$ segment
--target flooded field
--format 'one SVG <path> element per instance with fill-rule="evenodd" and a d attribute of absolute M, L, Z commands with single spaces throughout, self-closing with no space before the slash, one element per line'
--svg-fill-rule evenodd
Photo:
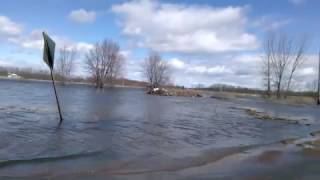
<path fill-rule="evenodd" d="M 245 177 L 252 172 L 246 170 L 255 167 L 261 176 L 256 176 L 257 179 L 267 178 L 268 171 L 261 167 L 254 166 L 255 163 L 237 164 L 242 156 L 235 155 L 253 148 L 267 147 L 284 139 L 293 138 L 304 138 L 312 132 L 320 129 L 320 124 L 317 118 L 320 114 L 318 108 L 311 106 L 291 106 L 271 104 L 260 99 L 237 99 L 224 101 L 210 98 L 162 97 L 146 95 L 142 89 L 115 88 L 102 90 L 97 90 L 89 86 L 80 85 L 58 86 L 58 93 L 60 98 L 64 120 L 63 125 L 59 127 L 59 119 L 51 83 L 10 81 L 0 80 L 0 178 L 24 178 L 89 179 L 160 179 L 230 179 L 238 176 Z M 261 120 L 249 115 L 242 108 L 255 108 L 273 115 L 301 119 L 308 123 L 296 124 Z M 269 156 L 288 159 L 284 162 L 298 162 L 289 167 L 283 168 L 282 172 L 288 172 L 298 168 L 306 161 L 299 161 L 300 156 L 288 153 L 284 156 L 274 151 Z M 320 163 L 319 159 L 311 158 L 308 162 L 309 171 L 313 173 Z M 279 174 L 279 179 L 291 176 Z M 316 179 L 320 173 L 310 177 Z"/>

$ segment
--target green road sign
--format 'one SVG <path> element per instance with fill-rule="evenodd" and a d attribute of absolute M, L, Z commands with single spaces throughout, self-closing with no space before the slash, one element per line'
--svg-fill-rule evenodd
<path fill-rule="evenodd" d="M 47 65 L 48 65 L 51 70 L 53 69 L 54 63 L 54 58 L 55 46 L 55 42 L 44 32 L 43 31 L 44 45 L 43 60 L 44 60 Z"/>
<path fill-rule="evenodd" d="M 60 121 L 59 125 L 61 125 L 61 124 L 63 120 L 60 107 L 59 100 L 58 98 L 56 89 L 53 76 L 54 57 L 55 47 L 55 42 L 44 32 L 43 31 L 44 44 L 43 59 L 47 65 L 48 65 L 50 69 L 50 73 L 52 80 L 53 87 L 55 94 L 57 105 L 59 113 Z"/>

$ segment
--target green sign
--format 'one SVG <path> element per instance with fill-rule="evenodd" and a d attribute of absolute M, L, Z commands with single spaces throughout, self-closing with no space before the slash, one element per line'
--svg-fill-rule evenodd
<path fill-rule="evenodd" d="M 55 42 L 44 32 L 43 31 L 44 45 L 43 60 L 44 60 L 47 65 L 48 65 L 51 70 L 53 69 L 54 63 L 54 58 L 55 46 Z"/>

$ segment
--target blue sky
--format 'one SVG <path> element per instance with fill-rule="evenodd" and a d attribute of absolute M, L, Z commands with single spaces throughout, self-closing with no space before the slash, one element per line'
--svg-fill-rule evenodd
<path fill-rule="evenodd" d="M 141 63 L 151 50 L 160 52 L 163 57 L 172 67 L 172 82 L 179 85 L 192 86 L 199 83 L 206 85 L 217 83 L 225 83 L 250 87 L 262 87 L 259 65 L 262 53 L 262 44 L 266 31 L 272 30 L 284 32 L 296 37 L 306 33 L 310 39 L 308 55 L 308 60 L 297 74 L 296 81 L 306 78 L 312 80 L 316 73 L 315 65 L 317 52 L 320 47 L 320 38 L 317 32 L 320 32 L 319 13 L 320 1 L 312 0 L 228 0 L 220 0 L 212 1 L 200 0 L 194 1 L 190 0 L 160 1 L 138 0 L 134 1 L 80 0 L 76 1 L 70 0 L 43 1 L 39 0 L 3 0 L 0 9 L 0 66 L 10 66 L 44 68 L 41 49 L 42 45 L 41 36 L 41 31 L 46 30 L 57 43 L 58 47 L 68 46 L 77 48 L 80 52 L 77 74 L 86 75 L 82 67 L 83 56 L 92 46 L 96 42 L 108 38 L 119 42 L 122 52 L 126 58 L 126 67 L 123 76 L 130 79 L 144 80 L 141 70 Z M 308 86 L 309 82 L 304 85 Z"/>

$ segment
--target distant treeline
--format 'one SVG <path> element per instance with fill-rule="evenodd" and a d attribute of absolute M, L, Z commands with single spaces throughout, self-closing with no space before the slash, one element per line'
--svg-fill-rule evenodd
<path fill-rule="evenodd" d="M 230 92 L 241 93 L 254 94 L 265 95 L 267 91 L 263 90 L 250 88 L 235 86 L 229 85 L 219 84 L 217 85 L 213 85 L 209 87 L 200 87 L 194 88 L 200 90 L 204 90 L 220 92 Z M 308 91 L 288 91 L 287 94 L 289 96 L 305 96 L 314 97 L 316 94 L 316 92 Z M 277 92 L 273 92 L 274 94 Z"/>
<path fill-rule="evenodd" d="M 23 79 L 47 80 L 51 80 L 51 75 L 50 77 L 49 71 L 43 70 L 37 70 L 30 68 L 22 68 L 4 67 L 0 67 L 0 76 L 4 77 L 8 77 L 9 74 L 15 74 L 19 76 Z M 124 79 L 126 78 L 120 78 L 116 79 L 108 80 L 108 82 L 105 82 L 112 86 L 125 86 L 140 87 L 144 87 L 148 85 L 146 84 L 148 83 L 139 81 Z M 81 77 L 77 76 L 79 77 L 72 77 L 68 79 L 68 82 L 73 83 L 94 83 L 94 79 L 90 77 Z M 63 78 L 56 73 L 54 76 L 55 80 L 59 81 Z"/>
<path fill-rule="evenodd" d="M 31 68 L 20 68 L 4 67 L 0 67 L 0 76 L 7 76 L 10 74 L 16 74 L 24 79 L 30 79 L 47 80 L 51 80 L 50 75 L 48 71 L 40 70 L 35 70 Z"/>
<path fill-rule="evenodd" d="M 244 87 L 235 86 L 220 84 L 216 85 L 214 85 L 207 87 L 197 88 L 195 89 L 199 89 L 211 91 L 228 92 L 247 93 L 250 94 L 261 94 L 265 93 L 265 91 L 257 89 L 248 88 Z"/>
<path fill-rule="evenodd" d="M 0 67 L 0 76 L 8 76 L 8 72 L 6 68 Z"/>

